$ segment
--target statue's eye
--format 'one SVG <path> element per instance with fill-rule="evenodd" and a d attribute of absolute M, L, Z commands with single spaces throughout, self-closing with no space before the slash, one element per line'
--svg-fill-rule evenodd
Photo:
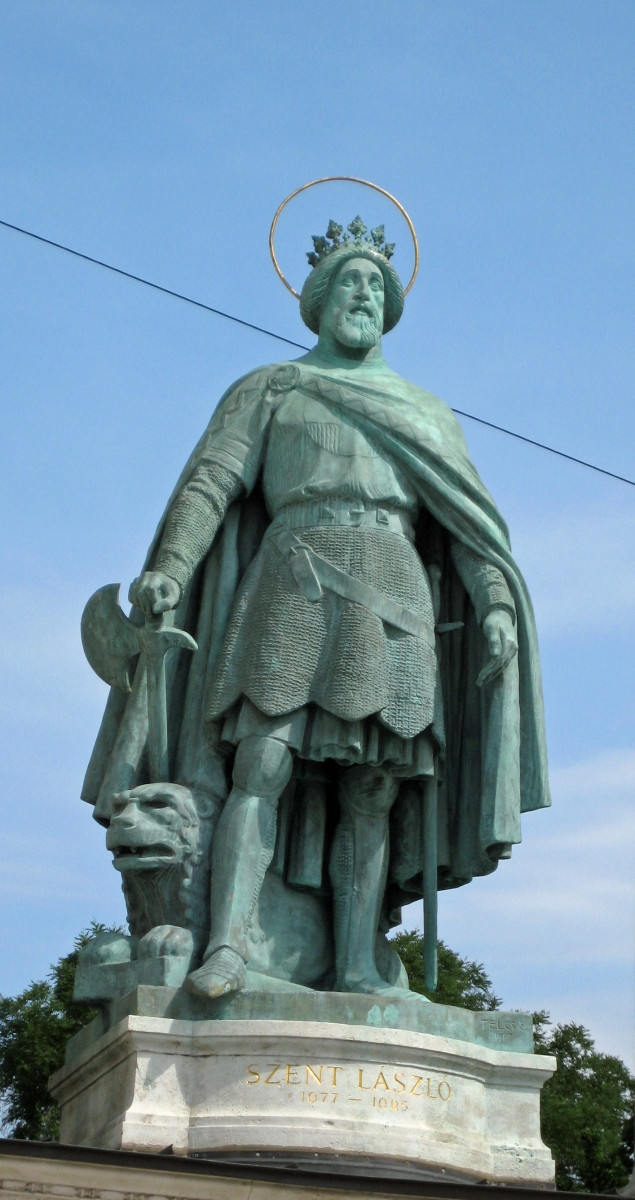
<path fill-rule="evenodd" d="M 168 800 L 163 798 L 153 798 L 155 799 L 145 800 L 145 806 L 149 808 L 158 809 L 162 809 L 171 807 L 171 806 Z"/>

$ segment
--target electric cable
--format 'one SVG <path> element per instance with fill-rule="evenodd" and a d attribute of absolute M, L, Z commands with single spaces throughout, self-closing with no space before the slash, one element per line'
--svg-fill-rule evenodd
<path fill-rule="evenodd" d="M 54 247 L 93 264 L 190 304 L 291 345 L 304 350 L 310 349 L 303 345 L 271 331 L 182 294 L 88 255 L 62 244 L 2 220 L 0 220 L 0 225 L 25 235 L 47 245 Z"/>
<path fill-rule="evenodd" d="M 507 429 L 484 419 L 455 408 L 451 408 L 454 413 L 479 423 L 558 456 L 619 481 L 635 486 L 635 481 L 593 464 L 513 431 Z"/>
<path fill-rule="evenodd" d="M 63 251 L 81 259 L 160 292 L 287 344 L 308 352 L 311 348 L 260 326 L 127 271 L 11 223 L 0 219 L 0 225 L 42 243 Z M 457 408 L 452 408 L 453 413 L 536 447 L 613 479 L 635 487 L 635 481 L 577 457 Z"/>

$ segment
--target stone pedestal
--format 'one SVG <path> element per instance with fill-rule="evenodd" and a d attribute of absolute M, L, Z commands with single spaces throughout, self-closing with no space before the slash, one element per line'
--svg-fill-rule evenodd
<path fill-rule="evenodd" d="M 336 1170 L 390 1173 L 394 1177 L 454 1179 L 553 1186 L 554 1163 L 540 1137 L 539 1090 L 555 1069 L 555 1059 L 422 1032 L 340 1023 L 268 1019 L 186 1020 L 133 1014 L 125 1016 L 94 1041 L 75 1046 L 75 1057 L 51 1079 L 51 1089 L 62 1108 L 61 1142 L 107 1148 L 209 1155 L 218 1160 L 241 1162 L 271 1160 Z"/>

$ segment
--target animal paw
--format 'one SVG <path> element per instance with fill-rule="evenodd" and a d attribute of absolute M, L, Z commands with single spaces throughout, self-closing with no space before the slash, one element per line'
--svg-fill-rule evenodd
<path fill-rule="evenodd" d="M 135 958 L 135 954 L 137 943 L 137 939 L 112 931 L 108 931 L 99 934 L 86 943 L 79 953 L 79 966 L 88 967 L 128 962 Z"/>
<path fill-rule="evenodd" d="M 173 956 L 185 957 L 193 954 L 193 939 L 191 931 L 185 928 L 166 924 L 157 926 L 152 929 L 141 938 L 138 949 L 138 959 L 146 959 Z"/>

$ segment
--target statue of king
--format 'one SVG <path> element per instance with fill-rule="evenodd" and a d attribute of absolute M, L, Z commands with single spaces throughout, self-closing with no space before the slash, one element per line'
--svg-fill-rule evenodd
<path fill-rule="evenodd" d="M 197 640 L 197 654 L 173 653 L 167 672 L 166 705 L 170 778 L 205 801 L 213 815 L 209 924 L 186 985 L 209 998 L 243 989 L 250 955 L 248 932 L 276 846 L 281 797 L 302 793 L 303 813 L 280 869 L 291 887 L 326 896 L 334 941 L 334 966 L 323 986 L 339 992 L 385 992 L 392 985 L 377 955 L 377 937 L 399 922 L 400 906 L 422 896 L 425 854 L 433 856 L 436 889 L 457 887 L 494 870 L 521 839 L 520 813 L 549 804 L 540 668 L 532 603 L 511 550 L 506 524 L 472 464 L 458 420 L 444 402 L 394 373 L 383 358 L 381 340 L 403 315 L 404 293 L 381 228 L 370 232 L 357 217 L 346 234 L 331 221 L 326 238 L 317 238 L 299 303 L 302 319 L 319 340 L 303 357 L 253 370 L 228 388 L 177 484 L 143 569 L 129 590 L 139 623 L 165 613 Z M 83 791 L 102 824 L 109 825 L 119 797 L 148 782 L 147 708 L 140 664 L 131 694 L 113 687 Z M 425 800 L 434 797 L 434 829 L 424 821 Z"/>

